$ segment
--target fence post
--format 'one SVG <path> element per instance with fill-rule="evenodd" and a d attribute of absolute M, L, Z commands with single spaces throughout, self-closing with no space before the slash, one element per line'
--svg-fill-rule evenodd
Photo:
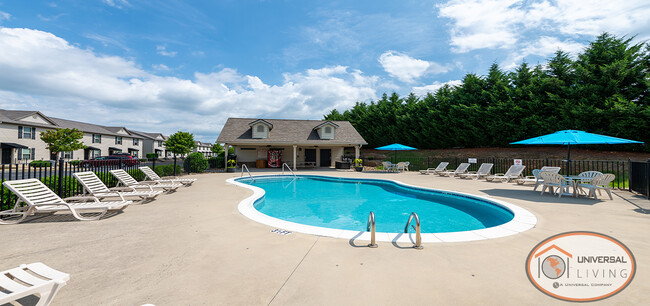
<path fill-rule="evenodd" d="M 64 159 L 61 157 L 59 160 L 58 179 L 58 195 L 63 198 L 65 197 L 63 194 L 63 184 L 64 164 Z"/>
<path fill-rule="evenodd" d="M 430 158 L 431 157 L 427 156 L 427 169 L 430 168 Z"/>
<path fill-rule="evenodd" d="M 632 177 L 631 166 L 631 160 L 632 159 L 628 158 L 628 191 L 632 192 L 630 181 Z"/>
<path fill-rule="evenodd" d="M 174 153 L 174 164 L 173 175 L 175 176 L 178 174 L 176 174 L 177 158 L 176 153 Z"/>
<path fill-rule="evenodd" d="M 157 155 L 153 158 L 152 163 L 152 170 L 156 171 L 155 170 L 155 166 L 157 158 Z"/>

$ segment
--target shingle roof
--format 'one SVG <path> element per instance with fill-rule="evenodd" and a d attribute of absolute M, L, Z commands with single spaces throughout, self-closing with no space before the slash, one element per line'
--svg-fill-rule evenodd
<path fill-rule="evenodd" d="M 256 139 L 252 138 L 252 131 L 249 123 L 259 119 L 251 118 L 229 118 L 226 122 L 217 140 L 218 143 L 239 144 L 304 144 L 325 145 L 329 144 L 342 145 L 368 144 L 363 138 L 348 121 L 330 121 L 338 125 L 335 134 L 335 139 L 320 139 L 315 128 L 328 121 L 318 120 L 296 120 L 274 119 L 264 119 L 268 122 L 273 125 L 273 130 L 269 132 L 269 138 L 263 139 Z"/>
<path fill-rule="evenodd" d="M 0 109 L 0 122 L 22 125 L 36 126 L 38 127 L 51 128 L 54 126 L 43 124 L 30 122 L 18 121 L 22 118 L 37 113 L 47 120 L 48 120 L 54 123 L 56 128 L 68 128 L 72 129 L 75 128 L 83 132 L 117 136 L 125 136 L 122 134 L 115 133 L 123 127 L 109 127 L 93 124 L 70 120 L 46 116 L 39 112 L 35 111 L 9 110 Z"/>

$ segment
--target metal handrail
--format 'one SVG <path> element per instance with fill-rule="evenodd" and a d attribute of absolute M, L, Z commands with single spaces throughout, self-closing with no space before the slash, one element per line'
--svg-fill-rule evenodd
<path fill-rule="evenodd" d="M 377 248 L 378 246 L 375 242 L 375 217 L 374 212 L 370 211 L 367 226 L 367 231 L 370 231 L 371 233 L 371 241 L 368 247 L 373 248 Z"/>
<path fill-rule="evenodd" d="M 416 241 L 414 246 L 413 247 L 417 249 L 421 249 L 423 248 L 421 244 L 421 232 L 420 221 L 418 215 L 414 212 L 412 212 L 406 224 L 404 231 L 404 233 L 408 233 L 408 229 L 410 224 L 413 219 L 415 219 L 415 225 L 414 229 L 416 230 Z"/>
<path fill-rule="evenodd" d="M 293 174 L 294 178 L 296 177 L 295 173 L 293 171 L 290 166 L 286 163 L 283 163 L 282 168 L 282 175 L 284 175 L 284 171 L 285 165 L 287 169 Z"/>
<path fill-rule="evenodd" d="M 245 169 L 251 179 L 253 180 L 251 181 L 255 181 L 255 180 L 250 172 L 248 168 L 245 163 L 244 165 L 242 162 L 242 167 L 241 176 L 239 177 L 243 177 L 244 173 L 244 171 Z"/>

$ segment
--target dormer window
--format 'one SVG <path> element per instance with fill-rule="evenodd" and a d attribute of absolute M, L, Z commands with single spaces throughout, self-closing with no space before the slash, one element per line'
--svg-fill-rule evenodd
<path fill-rule="evenodd" d="M 258 119 L 248 124 L 251 128 L 252 134 L 252 138 L 257 139 L 264 139 L 269 138 L 269 134 L 272 129 L 273 129 L 273 125 L 267 121 L 262 119 Z"/>
<path fill-rule="evenodd" d="M 326 139 L 328 140 L 335 139 L 336 129 L 338 125 L 330 121 L 327 121 L 319 125 L 314 128 L 317 132 L 319 136 L 320 139 Z"/>

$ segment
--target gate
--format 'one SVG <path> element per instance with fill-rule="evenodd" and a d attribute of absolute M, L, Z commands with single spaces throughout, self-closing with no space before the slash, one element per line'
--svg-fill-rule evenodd
<path fill-rule="evenodd" d="M 630 170 L 629 185 L 630 191 L 634 191 L 646 196 L 646 197 L 650 197 L 650 161 L 648 162 L 630 162 Z"/>

